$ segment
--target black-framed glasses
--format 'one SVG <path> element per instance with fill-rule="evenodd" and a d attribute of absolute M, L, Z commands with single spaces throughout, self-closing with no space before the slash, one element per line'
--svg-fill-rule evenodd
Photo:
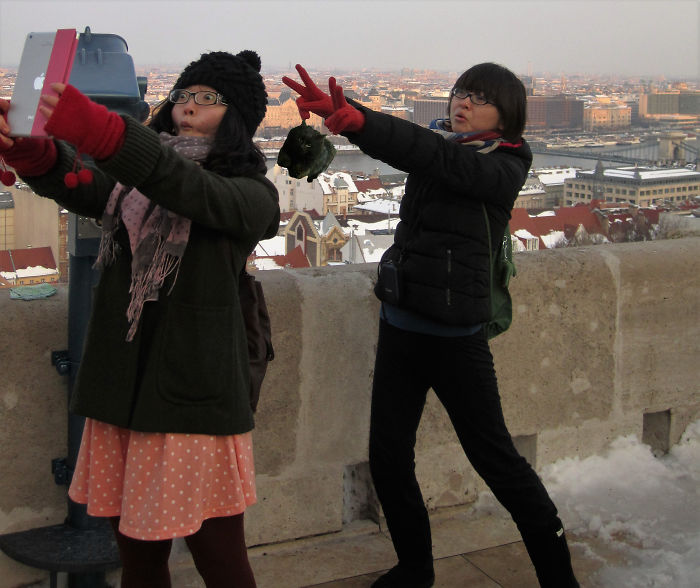
<path fill-rule="evenodd" d="M 168 94 L 168 99 L 171 103 L 178 104 L 186 104 L 192 96 L 196 104 L 206 106 L 218 104 L 227 105 L 227 104 L 222 95 L 213 91 L 202 91 L 192 92 L 182 89 L 174 89 Z"/>
<path fill-rule="evenodd" d="M 455 97 L 460 99 L 464 99 L 469 98 L 471 103 L 475 105 L 481 105 L 490 104 L 495 105 L 495 103 L 489 100 L 482 94 L 475 92 L 459 88 L 452 88 L 451 94 Z"/>

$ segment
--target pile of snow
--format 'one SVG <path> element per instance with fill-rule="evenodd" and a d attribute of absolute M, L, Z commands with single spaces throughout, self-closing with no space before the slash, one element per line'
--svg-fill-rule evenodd
<path fill-rule="evenodd" d="M 654 456 L 650 447 L 643 444 L 633 435 L 616 439 L 604 454 L 583 459 L 564 459 L 547 466 L 540 472 L 543 481 L 558 508 L 566 527 L 579 534 L 593 536 L 620 554 L 627 565 L 617 567 L 605 566 L 596 573 L 595 585 L 603 587 L 648 588 L 654 587 L 695 588 L 700 585 L 700 421 L 696 421 L 687 428 L 679 443 L 672 448 L 668 454 L 658 458 Z M 493 509 L 493 497 L 485 492 L 477 503 L 477 508 Z"/>
<path fill-rule="evenodd" d="M 665 586 L 680 588 L 699 586 L 700 575 L 700 420 L 689 426 L 678 444 L 666 455 L 660 458 L 654 457 L 650 447 L 642 444 L 633 436 L 619 438 L 612 443 L 606 454 L 581 460 L 562 460 L 544 469 L 543 479 L 568 526 L 584 529 L 623 551 L 632 563 L 631 567 L 602 569 L 599 574 L 602 586 L 650 587 Z"/>

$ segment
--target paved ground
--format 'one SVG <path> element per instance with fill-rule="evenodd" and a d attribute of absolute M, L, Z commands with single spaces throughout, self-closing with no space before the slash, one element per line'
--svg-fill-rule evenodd
<path fill-rule="evenodd" d="M 371 523 L 361 523 L 336 535 L 328 535 L 271 546 L 255 547 L 250 550 L 251 561 L 259 588 L 367 588 L 385 570 L 394 565 L 395 558 L 389 537 Z M 477 518 L 467 509 L 446 509 L 431 517 L 433 534 L 436 577 L 435 588 L 473 587 L 478 588 L 538 588 L 538 583 L 524 546 L 512 522 L 498 516 L 482 516 Z M 574 531 L 567 531 L 575 571 L 583 588 L 601 587 L 596 578 L 596 572 L 605 565 L 625 565 L 619 553 L 608 545 Z M 203 588 L 203 584 L 193 569 L 180 564 L 173 566 L 173 588 Z M 186 555 L 180 554 L 181 561 L 186 561 Z"/>

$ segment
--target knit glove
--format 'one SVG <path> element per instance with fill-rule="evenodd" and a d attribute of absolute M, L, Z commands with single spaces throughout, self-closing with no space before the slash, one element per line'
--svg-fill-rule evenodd
<path fill-rule="evenodd" d="M 305 120 L 309 119 L 311 111 L 325 119 L 333 113 L 334 109 L 332 98 L 319 89 L 313 82 L 304 68 L 300 64 L 296 64 L 296 68 L 304 84 L 304 86 L 286 76 L 282 78 L 283 83 L 298 93 L 301 96 L 295 101 L 301 117 Z"/>
<path fill-rule="evenodd" d="M 333 101 L 334 113 L 325 120 L 325 126 L 334 134 L 338 134 L 342 132 L 360 132 L 364 126 L 365 118 L 363 113 L 347 103 L 341 86 L 337 86 L 335 78 L 331 77 L 329 80 L 329 88 Z"/>
<path fill-rule="evenodd" d="M 78 152 L 87 154 L 96 160 L 104 160 L 112 156 L 123 145 L 125 130 L 125 123 L 119 115 L 110 111 L 104 106 L 92 101 L 73 86 L 67 84 L 44 129 L 56 139 L 63 140 L 75 146 Z"/>
<path fill-rule="evenodd" d="M 10 106 L 9 101 L 0 100 L 0 136 L 0 159 L 5 161 L 0 163 L 0 181 L 5 185 L 10 186 L 14 184 L 16 179 L 15 174 L 5 168 L 5 163 L 11 167 L 23 177 L 38 176 L 47 173 L 55 164 L 57 157 L 56 147 L 52 140 L 35 138 L 17 138 L 13 139 L 9 137 L 10 128 L 6 120 L 6 113 Z"/>
<path fill-rule="evenodd" d="M 1 153 L 2 159 L 21 176 L 27 177 L 44 175 L 56 164 L 57 154 L 55 143 L 51 139 L 28 138 L 16 138 L 12 147 L 8 150 Z M 3 172 L 2 181 L 6 186 L 14 184 L 14 179 L 3 174 L 12 172 Z"/>

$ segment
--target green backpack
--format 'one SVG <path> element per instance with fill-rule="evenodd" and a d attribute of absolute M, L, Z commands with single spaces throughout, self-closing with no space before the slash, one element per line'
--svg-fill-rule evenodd
<path fill-rule="evenodd" d="M 506 331 L 512 322 L 512 302 L 508 287 L 511 277 L 516 276 L 516 270 L 512 256 L 512 245 L 509 224 L 507 224 L 498 250 L 494 253 L 491 248 L 491 234 L 490 225 L 485 205 L 482 202 L 482 207 L 486 224 L 489 247 L 490 269 L 490 297 L 491 315 L 490 319 L 485 325 L 487 338 L 490 339 Z"/>

